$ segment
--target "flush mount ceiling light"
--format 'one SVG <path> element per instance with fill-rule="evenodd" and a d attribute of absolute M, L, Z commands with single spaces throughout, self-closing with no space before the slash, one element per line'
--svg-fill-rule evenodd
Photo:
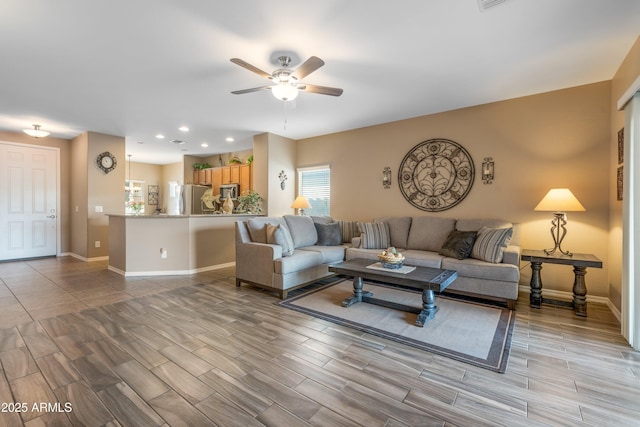
<path fill-rule="evenodd" d="M 40 129 L 42 128 L 41 127 L 41 126 L 37 124 L 33 124 L 33 129 L 23 129 L 23 132 L 35 138 L 40 138 L 48 136 L 51 133 Z"/>

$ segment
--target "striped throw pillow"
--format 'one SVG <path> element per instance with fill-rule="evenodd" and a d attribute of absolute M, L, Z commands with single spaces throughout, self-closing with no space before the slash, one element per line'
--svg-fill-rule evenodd
<path fill-rule="evenodd" d="M 342 240 L 343 243 L 351 243 L 353 237 L 360 237 L 360 231 L 358 225 L 356 221 L 348 221 L 338 220 L 341 232 Z"/>
<path fill-rule="evenodd" d="M 510 242 L 512 236 L 513 230 L 512 228 L 502 228 L 494 229 L 486 227 L 482 227 L 479 231 L 471 253 L 471 257 L 480 260 L 493 263 L 501 263 L 503 258 L 504 252 Z"/>
<path fill-rule="evenodd" d="M 361 247 L 365 249 L 385 249 L 390 246 L 390 237 L 388 225 L 385 221 L 381 223 L 358 223 L 361 233 Z"/>

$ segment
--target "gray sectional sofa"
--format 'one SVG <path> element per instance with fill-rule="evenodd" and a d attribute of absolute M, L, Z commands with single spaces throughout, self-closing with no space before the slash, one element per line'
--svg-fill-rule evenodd
<path fill-rule="evenodd" d="M 236 222 L 236 286 L 244 282 L 277 290 L 282 299 L 291 290 L 331 275 L 327 269 L 329 264 L 355 258 L 377 260 L 377 254 L 388 245 L 396 247 L 406 257 L 405 264 L 456 270 L 459 276 L 449 287 L 446 292 L 456 292 L 505 301 L 512 307 L 518 296 L 520 251 L 519 240 L 519 226 L 506 221 L 489 219 L 458 219 L 429 216 L 378 218 L 364 227 L 369 233 L 360 233 L 354 221 L 335 221 L 326 217 L 311 217 L 286 215 L 282 217 L 259 217 Z M 285 227 L 291 240 L 284 242 L 281 231 Z M 473 248 L 469 247 L 469 235 L 475 236 L 471 242 Z M 374 239 L 371 234 L 380 232 Z M 496 241 L 493 236 L 503 237 Z M 462 250 L 470 253 L 458 254 Z"/>

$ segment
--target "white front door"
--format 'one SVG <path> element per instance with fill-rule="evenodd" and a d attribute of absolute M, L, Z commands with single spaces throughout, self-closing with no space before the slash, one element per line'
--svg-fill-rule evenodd
<path fill-rule="evenodd" d="M 0 225 L 0 260 L 6 260 L 56 255 L 57 247 L 57 150 L 24 145 L 17 145 L 6 143 L 0 143 Z"/>

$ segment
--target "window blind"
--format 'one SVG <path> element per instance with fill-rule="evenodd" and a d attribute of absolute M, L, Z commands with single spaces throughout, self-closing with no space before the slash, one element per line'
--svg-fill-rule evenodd
<path fill-rule="evenodd" d="M 300 188 L 300 195 L 305 196 L 311 205 L 311 209 L 305 209 L 305 214 L 317 216 L 330 215 L 330 171 L 329 167 L 321 167 L 304 170 L 299 170 Z"/>

